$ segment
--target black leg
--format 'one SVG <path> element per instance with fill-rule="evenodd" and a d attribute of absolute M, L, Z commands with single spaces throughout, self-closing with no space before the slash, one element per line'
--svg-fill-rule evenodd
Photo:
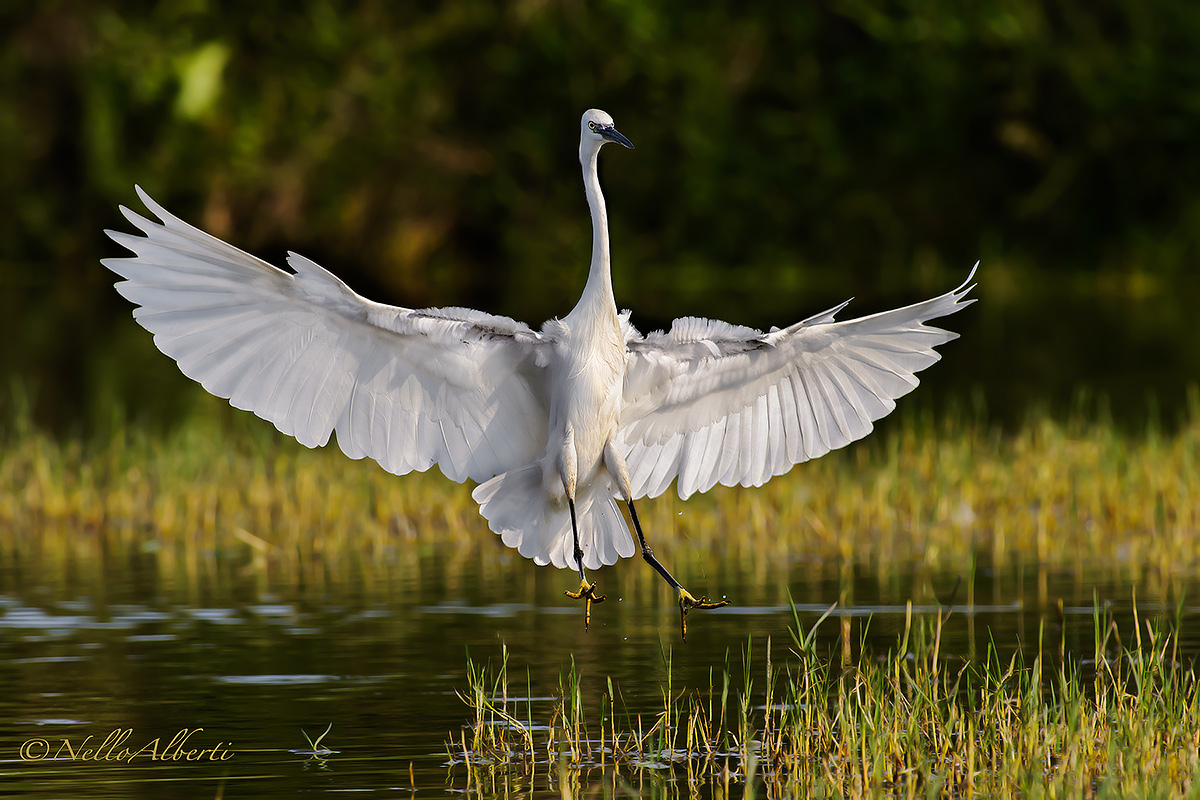
<path fill-rule="evenodd" d="M 678 593 L 681 616 L 681 636 L 686 642 L 686 616 L 691 609 L 710 609 L 720 607 L 728 604 L 728 600 L 710 601 L 703 597 L 697 599 L 688 592 L 655 557 L 644 536 L 636 510 L 632 501 L 627 501 L 634 527 L 639 540 L 643 559 L 659 573 Z"/>
<path fill-rule="evenodd" d="M 638 516 L 632 501 L 628 501 L 628 506 L 641 549 L 643 559 L 649 564 L 677 591 L 683 590 L 682 586 L 656 558 L 648 544 L 643 533 Z"/>
<path fill-rule="evenodd" d="M 580 580 L 580 588 L 578 592 L 565 591 L 566 595 L 574 599 L 585 599 L 585 633 L 590 625 L 591 606 L 593 602 L 600 603 L 606 599 L 606 595 L 599 595 L 595 593 L 596 584 L 587 582 L 583 565 L 583 552 L 579 541 L 576 511 L 573 500 L 568 498 L 572 527 L 574 549 L 573 554 L 576 561 Z"/>
<path fill-rule="evenodd" d="M 582 583 L 586 583 L 586 579 L 582 562 L 583 556 L 583 552 L 579 541 L 577 519 L 575 505 L 572 499 L 568 499 L 569 508 L 572 527 L 573 541 L 574 546 L 573 555 L 576 561 L 579 574 Z"/>

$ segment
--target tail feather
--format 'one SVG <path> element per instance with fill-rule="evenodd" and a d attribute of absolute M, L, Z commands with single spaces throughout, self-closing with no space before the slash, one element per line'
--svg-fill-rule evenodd
<path fill-rule="evenodd" d="M 545 492 L 541 464 L 533 463 L 501 474 L 478 486 L 472 495 L 492 530 L 501 536 L 503 543 L 541 565 L 551 564 L 560 568 L 576 568 L 569 508 L 565 502 L 558 503 Z M 593 569 L 616 563 L 619 558 L 632 556 L 635 552 L 632 537 L 613 495 L 613 488 L 609 481 L 598 481 L 581 489 L 577 496 L 576 506 L 580 545 L 584 553 L 584 568 Z"/>

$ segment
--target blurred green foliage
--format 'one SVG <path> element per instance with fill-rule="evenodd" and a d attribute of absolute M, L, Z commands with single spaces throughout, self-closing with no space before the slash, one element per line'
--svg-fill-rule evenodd
<path fill-rule="evenodd" d="M 1140 400 L 1147 388 L 1171 396 L 1200 370 L 1200 345 L 1192 323 L 1200 224 L 1200 5 L 1191 0 L 983 0 L 929 0 L 726 3 L 555 0 L 414 2 L 57 2 L 0 4 L 0 145 L 6 213 L 0 215 L 0 369 L 35 381 L 38 417 L 53 422 L 84 418 L 96 398 L 120 401 L 153 418 L 170 419 L 194 392 L 134 323 L 97 260 L 122 252 L 99 231 L 124 225 L 114 206 L 135 203 L 134 182 L 183 217 L 278 264 L 288 248 L 313 257 L 374 299 L 410 306 L 469 305 L 538 323 L 571 307 L 585 275 L 591 233 L 575 155 L 579 114 L 592 105 L 607 109 L 639 149 L 605 154 L 602 170 L 612 221 L 616 294 L 644 330 L 683 314 L 704 314 L 762 327 L 786 324 L 857 293 L 861 312 L 947 290 L 981 257 L 981 303 L 951 326 L 966 334 L 933 382 L 983 386 L 990 406 L 1008 409 L 1069 396 L 1081 383 Z"/>

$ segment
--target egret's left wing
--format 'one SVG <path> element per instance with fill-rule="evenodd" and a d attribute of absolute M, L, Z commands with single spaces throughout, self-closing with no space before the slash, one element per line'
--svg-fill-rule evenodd
<path fill-rule="evenodd" d="M 918 386 L 915 374 L 941 358 L 933 349 L 958 335 L 923 323 L 967 306 L 974 270 L 956 290 L 927 301 L 858 319 L 836 322 L 834 316 L 844 304 L 784 329 L 766 333 L 721 322 L 696 318 L 677 319 L 669 332 L 629 341 L 621 430 L 634 498 L 661 495 L 675 478 L 680 498 L 710 489 L 714 484 L 757 486 L 797 464 L 857 440 L 871 431 L 873 422 L 895 409 L 894 400 Z"/>

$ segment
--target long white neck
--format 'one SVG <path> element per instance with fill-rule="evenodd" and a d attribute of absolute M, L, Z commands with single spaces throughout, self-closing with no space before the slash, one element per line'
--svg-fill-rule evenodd
<path fill-rule="evenodd" d="M 593 229 L 593 244 L 590 271 L 582 296 L 567 318 L 575 318 L 583 314 L 598 315 L 609 310 L 615 319 L 616 308 L 612 285 L 608 225 L 605 204 L 598 177 L 598 161 L 599 147 L 594 147 L 581 160 L 586 195 L 591 214 Z"/>

